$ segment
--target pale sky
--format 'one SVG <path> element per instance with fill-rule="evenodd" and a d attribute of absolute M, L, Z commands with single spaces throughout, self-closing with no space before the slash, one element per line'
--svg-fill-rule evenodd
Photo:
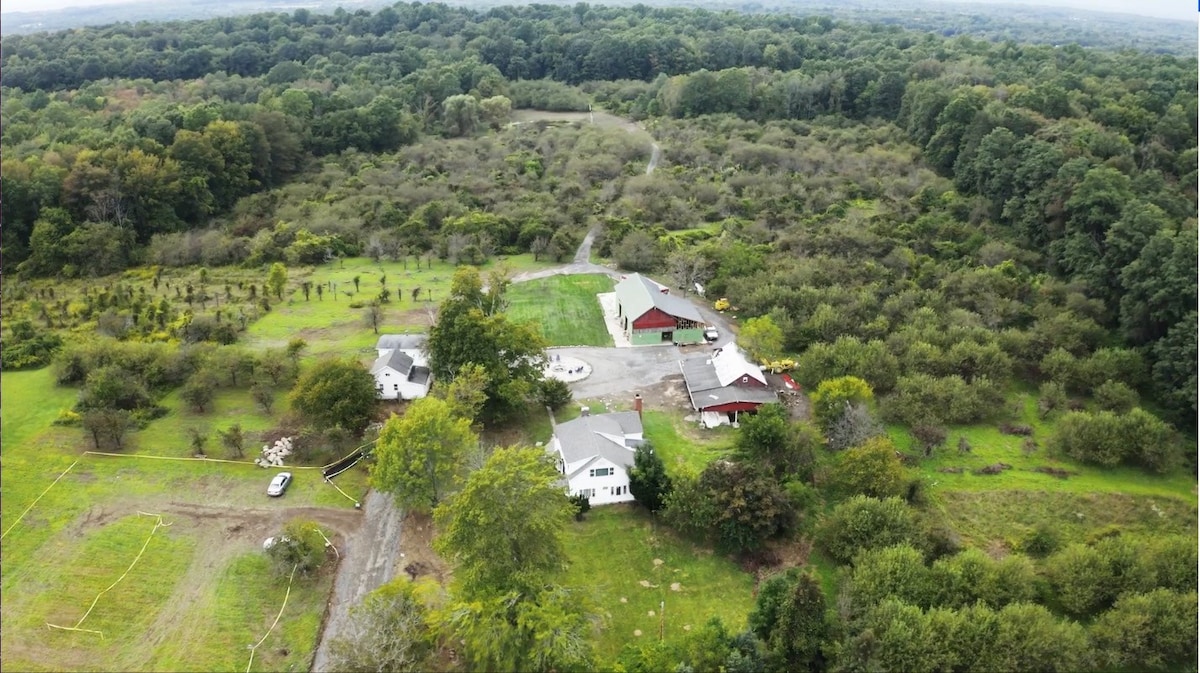
<path fill-rule="evenodd" d="M 1154 17 L 1184 20 L 1197 20 L 1197 6 L 1193 0 L 1002 0 L 998 3 L 994 0 L 955 0 L 961 2 L 971 2 L 985 4 L 1021 4 L 1066 7 L 1126 13 Z M 0 12 L 5 12 L 64 9 L 74 7 L 121 4 L 137 0 L 0 0 Z M 603 0 L 598 0 L 597 4 L 603 4 Z"/>

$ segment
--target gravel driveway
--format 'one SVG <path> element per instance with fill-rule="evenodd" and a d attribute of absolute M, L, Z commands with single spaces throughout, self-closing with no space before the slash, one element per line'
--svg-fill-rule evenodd
<path fill-rule="evenodd" d="M 329 606 L 329 612 L 311 670 L 318 673 L 331 670 L 329 657 L 331 641 L 336 638 L 347 621 L 349 608 L 360 603 L 364 596 L 393 578 L 401 550 L 400 543 L 402 512 L 395 504 L 391 495 L 373 490 L 368 493 L 364 502 L 364 523 L 338 550 L 342 556 Z"/>
<path fill-rule="evenodd" d="M 576 399 L 582 399 L 616 395 L 632 397 L 640 389 L 656 385 L 668 376 L 680 374 L 679 361 L 682 357 L 681 348 L 671 345 L 628 348 L 568 347 L 548 349 L 548 353 L 558 353 L 582 359 L 593 367 L 592 374 L 586 379 L 570 384 Z"/>

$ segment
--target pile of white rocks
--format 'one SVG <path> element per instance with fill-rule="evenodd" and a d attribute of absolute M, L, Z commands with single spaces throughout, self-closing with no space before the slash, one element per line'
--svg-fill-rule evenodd
<path fill-rule="evenodd" d="M 292 438 L 288 437 L 283 437 L 278 440 L 272 445 L 264 445 L 262 449 L 262 456 L 254 459 L 254 463 L 264 468 L 273 467 L 282 467 L 284 464 L 284 458 L 292 454 L 293 450 L 292 442 Z"/>

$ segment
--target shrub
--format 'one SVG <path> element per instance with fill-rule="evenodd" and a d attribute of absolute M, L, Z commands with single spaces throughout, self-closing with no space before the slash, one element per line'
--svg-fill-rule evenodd
<path fill-rule="evenodd" d="M 281 535 L 276 536 L 274 544 L 267 549 L 267 555 L 271 559 L 273 569 L 278 576 L 289 576 L 294 567 L 298 573 L 307 574 L 316 569 L 326 561 L 325 537 L 316 522 L 306 520 L 296 519 L 286 525 Z"/>
<path fill-rule="evenodd" d="M 830 471 L 829 480 L 834 490 L 845 495 L 863 495 L 880 498 L 902 495 L 905 489 L 905 471 L 897 455 L 895 447 L 891 440 L 884 437 L 877 437 L 867 441 L 861 446 L 849 449 L 838 456 L 837 463 Z"/>
<path fill-rule="evenodd" d="M 916 513 L 899 498 L 878 499 L 859 495 L 837 506 L 818 526 L 817 541 L 837 563 L 849 563 L 861 550 L 908 543 L 920 548 L 924 547 L 924 540 Z"/>
<path fill-rule="evenodd" d="M 999 406 L 998 389 L 990 380 L 981 377 L 969 384 L 959 376 L 935 377 L 923 373 L 899 378 L 894 394 L 884 399 L 881 408 L 885 420 L 912 426 L 923 424 L 967 424 L 979 421 Z"/>
<path fill-rule="evenodd" d="M 1019 546 L 1021 551 L 1035 557 L 1044 557 L 1056 551 L 1060 545 L 1060 536 L 1058 531 L 1048 523 L 1042 522 L 1033 527 L 1022 539 Z"/>
<path fill-rule="evenodd" d="M 1071 412 L 1060 420 L 1048 444 L 1051 450 L 1081 461 L 1112 467 L 1125 462 L 1137 463 L 1159 472 L 1166 472 L 1176 462 L 1179 452 L 1172 429 L 1163 421 L 1138 407 L 1126 414 L 1118 415 L 1108 411 L 1095 413 Z"/>
<path fill-rule="evenodd" d="M 924 456 L 929 457 L 932 453 L 934 449 L 944 444 L 948 434 L 946 428 L 937 425 L 927 424 L 919 424 L 911 429 L 913 436 L 921 447 L 923 451 Z"/>
<path fill-rule="evenodd" d="M 589 497 L 583 493 L 579 493 L 568 497 L 574 509 L 574 514 L 576 521 L 583 521 L 585 513 L 589 511 L 591 507 Z"/>
<path fill-rule="evenodd" d="M 1094 396 L 1099 409 L 1120 414 L 1128 412 L 1138 405 L 1139 399 L 1138 393 L 1126 384 L 1117 381 L 1107 380 L 1095 389 Z"/>
<path fill-rule="evenodd" d="M 555 378 L 544 378 L 538 384 L 538 396 L 539 402 L 555 411 L 561 409 L 571 402 L 573 394 L 567 383 Z"/>
<path fill-rule="evenodd" d="M 1039 417 L 1043 419 L 1047 417 L 1050 412 L 1063 409 L 1067 403 L 1067 398 L 1065 388 L 1062 384 L 1054 381 L 1048 381 L 1041 385 L 1039 391 L 1038 407 Z"/>

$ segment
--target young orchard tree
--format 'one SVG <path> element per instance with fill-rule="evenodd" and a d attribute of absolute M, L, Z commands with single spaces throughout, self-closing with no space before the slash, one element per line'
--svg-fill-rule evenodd
<path fill-rule="evenodd" d="M 273 387 L 264 382 L 257 382 L 251 387 L 250 392 L 252 398 L 258 406 L 262 409 L 263 413 L 271 413 L 276 394 Z"/>
<path fill-rule="evenodd" d="M 375 334 L 379 334 L 379 326 L 383 316 L 382 304 L 378 301 L 371 301 L 363 311 L 365 323 L 372 328 Z"/>
<path fill-rule="evenodd" d="M 457 485 L 468 453 L 479 441 L 472 431 L 470 419 L 454 416 L 453 408 L 447 401 L 434 397 L 425 397 L 414 402 L 402 416 L 393 415 L 382 428 L 375 450 L 376 462 L 372 469 L 371 478 L 375 486 L 396 496 L 398 504 L 407 509 L 431 509 L 437 506 L 442 496 Z"/>
<path fill-rule="evenodd" d="M 279 262 L 275 262 L 270 268 L 267 281 L 267 286 L 272 294 L 276 296 L 277 300 L 282 300 L 282 294 L 286 286 L 288 277 L 285 265 Z"/>
<path fill-rule="evenodd" d="M 242 428 L 240 423 L 235 423 L 226 430 L 218 432 L 222 444 L 227 448 L 232 459 L 241 459 L 244 455 L 244 449 L 245 439 Z"/>

